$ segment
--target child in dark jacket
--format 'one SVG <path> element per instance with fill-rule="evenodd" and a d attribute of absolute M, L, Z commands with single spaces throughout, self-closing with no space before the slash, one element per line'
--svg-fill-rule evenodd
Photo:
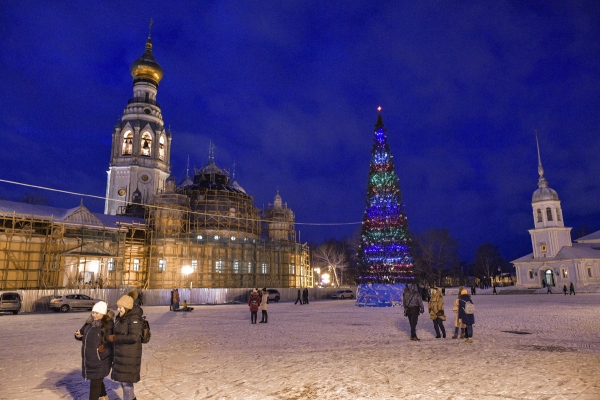
<path fill-rule="evenodd" d="M 466 289 L 462 289 L 459 301 L 459 320 L 466 326 L 465 331 L 465 342 L 472 342 L 473 330 L 474 318 L 474 314 L 468 314 L 465 310 L 466 304 L 469 303 L 473 304 L 472 300 L 468 293 Z"/>
<path fill-rule="evenodd" d="M 101 301 L 94 305 L 91 316 L 81 328 L 75 332 L 75 339 L 82 341 L 82 374 L 85 380 L 90 380 L 90 389 L 89 400 L 108 400 L 108 398 L 103 378 L 107 376 L 112 368 L 113 356 L 113 349 L 112 345 L 108 340 L 109 335 L 113 335 L 113 313 L 109 310 L 105 302 Z"/>

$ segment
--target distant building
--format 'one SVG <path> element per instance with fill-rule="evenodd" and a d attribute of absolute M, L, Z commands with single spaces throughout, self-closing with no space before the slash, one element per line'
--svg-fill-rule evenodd
<path fill-rule="evenodd" d="M 0 201 L 0 289 L 99 287 L 118 287 L 133 286 L 147 288 L 200 287 L 305 287 L 313 285 L 308 246 L 296 242 L 294 214 L 278 193 L 266 210 L 257 209 L 252 198 L 228 172 L 216 165 L 212 145 L 207 164 L 177 185 L 170 168 L 171 131 L 165 130 L 160 106 L 155 99 L 164 72 L 152 55 L 152 42 L 149 34 L 144 54 L 131 67 L 134 92 L 112 134 L 112 147 L 107 179 L 105 215 L 92 213 L 83 206 L 69 210 L 4 201 Z"/>
<path fill-rule="evenodd" d="M 572 242 L 570 233 L 572 228 L 564 226 L 564 220 L 560 202 L 557 192 L 549 187 L 544 175 L 538 143 L 538 171 L 539 175 L 538 188 L 533 194 L 532 201 L 534 228 L 529 230 L 531 237 L 533 253 L 512 261 L 516 269 L 516 287 L 527 288 L 540 288 L 544 286 L 569 286 L 571 282 L 578 288 L 588 285 L 600 285 L 600 231 L 584 237 Z"/>

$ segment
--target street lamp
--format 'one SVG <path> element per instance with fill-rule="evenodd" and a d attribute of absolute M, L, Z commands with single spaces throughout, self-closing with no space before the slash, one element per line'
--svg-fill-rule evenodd
<path fill-rule="evenodd" d="M 187 265 L 182 267 L 182 274 L 184 274 L 186 278 L 186 282 L 188 280 L 188 276 L 193 272 L 193 268 L 190 266 Z M 190 290 L 192 287 L 192 283 L 190 280 Z"/>

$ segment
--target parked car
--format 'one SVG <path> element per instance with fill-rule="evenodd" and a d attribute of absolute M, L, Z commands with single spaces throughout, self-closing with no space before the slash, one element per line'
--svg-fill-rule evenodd
<path fill-rule="evenodd" d="M 347 298 L 352 299 L 354 298 L 354 294 L 353 291 L 349 289 L 344 289 L 346 290 L 339 290 L 332 294 L 331 297 L 333 299 L 342 299 L 342 300 Z"/>
<path fill-rule="evenodd" d="M 87 295 L 79 294 L 66 294 L 54 296 L 50 301 L 50 308 L 56 312 L 60 311 L 64 313 L 69 311 L 78 309 L 82 310 L 91 310 L 95 304 L 101 300 L 97 299 L 93 299 Z"/>
<path fill-rule="evenodd" d="M 11 312 L 16 315 L 21 309 L 22 304 L 22 300 L 20 294 L 15 292 L 7 292 L 0 294 L 0 312 Z"/>
<path fill-rule="evenodd" d="M 280 292 L 276 289 L 267 289 L 268 295 L 268 300 L 269 302 L 273 301 L 275 302 L 279 302 L 281 295 L 280 297 Z"/>

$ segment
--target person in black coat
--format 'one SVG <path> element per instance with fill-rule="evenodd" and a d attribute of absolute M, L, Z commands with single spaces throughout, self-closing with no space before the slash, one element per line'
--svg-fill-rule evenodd
<path fill-rule="evenodd" d="M 128 295 L 124 295 L 118 300 L 117 305 L 119 313 L 116 318 L 114 326 L 114 334 L 111 338 L 114 344 L 114 359 L 111 379 L 120 383 L 123 389 L 123 400 L 135 400 L 134 387 L 134 383 L 139 382 L 140 378 L 140 374 L 142 353 L 142 347 L 141 336 L 143 324 L 143 310 L 137 305 L 135 305 L 132 297 Z"/>
<path fill-rule="evenodd" d="M 468 294 L 467 290 L 463 289 L 461 292 L 461 295 L 459 299 L 459 318 L 462 324 L 466 325 L 465 332 L 465 342 L 472 342 L 473 330 L 474 318 L 474 314 L 467 314 L 465 310 L 466 303 L 473 303 L 471 298 Z"/>
<path fill-rule="evenodd" d="M 109 336 L 113 334 L 113 313 L 109 310 L 105 302 L 101 301 L 94 305 L 91 315 L 86 322 L 75 334 L 76 339 L 82 341 L 82 347 L 81 351 L 82 359 L 82 374 L 83 378 L 90 381 L 90 389 L 89 400 L 108 400 L 105 384 L 103 379 L 108 375 L 111 369 L 113 360 L 113 347 L 109 340 Z"/>
<path fill-rule="evenodd" d="M 422 295 L 418 291 L 417 284 L 407 284 L 405 289 L 402 295 L 402 299 L 404 307 L 405 316 L 409 317 L 408 318 L 411 331 L 411 340 L 420 341 L 416 334 L 416 326 L 418 322 L 418 318 L 420 313 L 424 313 L 424 307 L 422 299 Z"/>

